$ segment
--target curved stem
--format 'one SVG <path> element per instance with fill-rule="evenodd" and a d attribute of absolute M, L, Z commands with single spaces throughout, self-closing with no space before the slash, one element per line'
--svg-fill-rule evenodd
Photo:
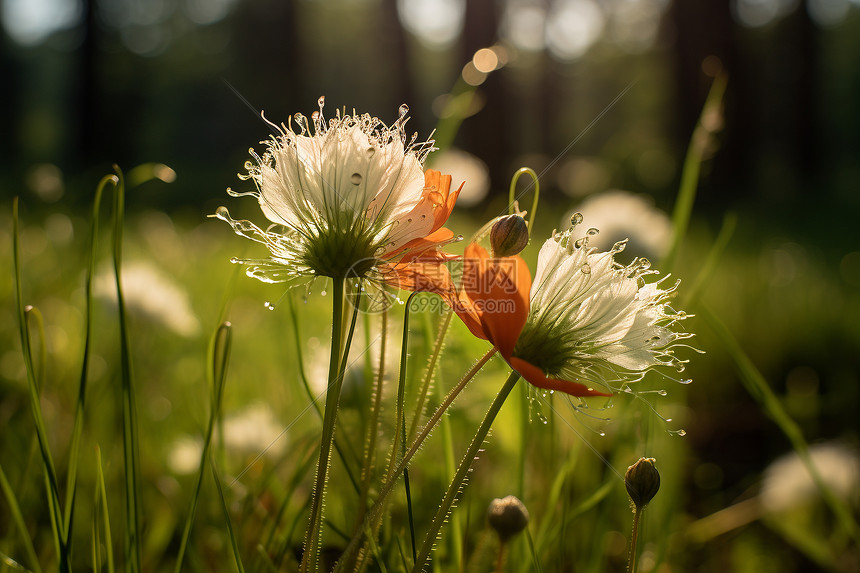
<path fill-rule="evenodd" d="M 527 174 L 532 178 L 535 191 L 531 209 L 529 215 L 528 227 L 530 231 L 532 230 L 538 204 L 539 200 L 539 193 L 540 189 L 538 176 L 532 168 L 523 167 L 518 170 L 512 178 L 509 190 L 509 206 L 508 204 L 509 215 L 514 213 L 517 200 L 515 196 L 515 191 L 518 180 L 521 175 Z M 523 193 L 529 190 L 527 188 Z"/>
<path fill-rule="evenodd" d="M 412 569 L 413 573 L 423 571 L 428 562 L 438 534 L 459 494 L 462 490 L 468 473 L 499 411 L 520 377 L 516 371 L 512 371 L 504 385 L 488 410 L 465 454 L 456 473 L 445 494 L 438 510 L 424 539 L 420 553 Z"/>

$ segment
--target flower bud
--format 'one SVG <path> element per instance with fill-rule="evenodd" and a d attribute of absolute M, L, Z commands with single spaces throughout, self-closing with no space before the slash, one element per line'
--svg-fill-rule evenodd
<path fill-rule="evenodd" d="M 506 257 L 515 255 L 522 251 L 528 243 L 529 239 L 529 234 L 527 225 L 524 219 L 519 215 L 513 214 L 500 218 L 492 227 L 490 233 L 490 241 L 492 248 L 494 257 Z"/>
<path fill-rule="evenodd" d="M 527 527 L 529 519 L 529 513 L 523 502 L 513 495 L 510 495 L 504 498 L 496 498 L 490 503 L 488 511 L 488 520 L 489 524 L 496 532 L 503 543 L 520 532 Z"/>
<path fill-rule="evenodd" d="M 633 465 L 628 467 L 625 477 L 625 484 L 629 495 L 637 511 L 641 510 L 648 504 L 658 491 L 660 486 L 660 476 L 655 466 L 656 459 L 652 458 L 641 458 Z"/>

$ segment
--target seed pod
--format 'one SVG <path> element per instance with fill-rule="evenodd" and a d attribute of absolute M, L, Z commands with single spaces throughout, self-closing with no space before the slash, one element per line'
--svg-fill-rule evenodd
<path fill-rule="evenodd" d="M 637 511 L 642 509 L 649 503 L 659 490 L 660 484 L 660 476 L 655 466 L 656 459 L 652 458 L 640 458 L 636 463 L 628 468 L 625 477 L 625 484 L 629 495 Z"/>
<path fill-rule="evenodd" d="M 528 227 L 524 219 L 519 215 L 513 214 L 500 218 L 492 227 L 490 233 L 490 241 L 492 248 L 494 257 L 506 257 L 515 255 L 521 252 L 528 243 L 529 239 Z"/>
<path fill-rule="evenodd" d="M 503 543 L 523 530 L 527 527 L 529 520 L 529 513 L 523 502 L 513 495 L 510 495 L 504 498 L 496 498 L 490 503 L 488 511 L 488 520 L 489 524 L 497 533 L 502 543 Z"/>

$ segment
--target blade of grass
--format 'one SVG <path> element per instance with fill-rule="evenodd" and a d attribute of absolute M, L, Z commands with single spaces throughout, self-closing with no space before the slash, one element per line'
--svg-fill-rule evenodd
<path fill-rule="evenodd" d="M 77 401 L 75 407 L 72 435 L 70 443 L 66 481 L 66 490 L 67 501 L 64 522 L 66 533 L 66 544 L 70 546 L 73 532 L 76 495 L 76 481 L 81 439 L 86 401 L 87 380 L 92 333 L 93 313 L 93 279 L 95 272 L 95 263 L 97 256 L 97 242 L 101 201 L 104 191 L 109 184 L 115 188 L 119 180 L 116 175 L 108 175 L 103 177 L 97 186 L 93 204 L 90 234 L 90 249 L 85 281 L 85 317 L 83 351 Z"/>
<path fill-rule="evenodd" d="M 720 110 L 727 83 L 727 77 L 723 74 L 719 74 L 714 80 L 710 89 L 687 150 L 682 170 L 680 187 L 672 215 L 673 235 L 671 244 L 667 254 L 661 264 L 664 274 L 671 272 L 677 259 L 681 244 L 689 224 L 690 217 L 695 200 L 702 163 L 709 138 L 716 129 L 717 122 L 708 120 L 721 114 Z"/>
<path fill-rule="evenodd" d="M 104 533 L 104 542 L 106 550 L 106 557 L 108 573 L 114 573 L 115 569 L 114 564 L 113 546 L 110 525 L 109 512 L 102 461 L 100 448 L 96 445 L 97 471 L 97 501 L 100 502 L 102 514 Z M 100 503 L 96 503 L 94 508 L 98 509 Z"/>
<path fill-rule="evenodd" d="M 19 330 L 29 390 L 31 411 L 33 416 L 42 462 L 46 486 L 46 494 L 53 526 L 52 529 L 56 551 L 58 555 L 60 572 L 66 573 L 71 571 L 61 518 L 62 513 L 59 497 L 57 474 L 49 446 L 45 424 L 42 414 L 30 339 L 28 314 L 31 307 L 24 307 L 22 290 L 18 200 L 16 196 L 13 200 L 13 260 L 15 283 L 15 296 Z"/>
<path fill-rule="evenodd" d="M 225 522 L 228 532 L 228 536 L 230 540 L 234 558 L 239 573 L 244 573 L 244 568 L 242 562 L 238 542 L 232 524 L 226 499 L 224 495 L 222 483 L 216 467 L 214 459 L 210 455 L 209 463 L 220 501 Z"/>
<path fill-rule="evenodd" d="M 789 415 L 763 376 L 723 322 L 705 306 L 701 304 L 699 312 L 716 335 L 734 362 L 743 383 L 749 393 L 758 403 L 784 434 L 809 473 L 813 481 L 820 492 L 823 500 L 835 515 L 840 526 L 856 543 L 860 544 L 860 534 L 855 520 L 849 507 L 835 495 L 811 459 L 808 445 L 799 426 Z"/>
<path fill-rule="evenodd" d="M 681 308 L 689 308 L 695 305 L 704 290 L 705 286 L 709 283 L 725 250 L 733 235 L 737 225 L 737 215 L 733 213 L 727 213 L 724 218 L 720 231 L 706 259 L 705 263 L 696 278 L 691 288 L 687 289 Z"/>
<path fill-rule="evenodd" d="M 135 573 L 141 573 L 140 531 L 139 456 L 139 448 L 137 428 L 137 412 L 131 362 L 131 355 L 127 315 L 123 293 L 121 272 L 124 214 L 124 185 L 122 173 L 118 167 L 114 165 L 117 175 L 117 180 L 115 184 L 113 250 L 114 270 L 120 333 L 120 348 L 124 468 L 126 487 L 126 570 Z"/>
<path fill-rule="evenodd" d="M 372 478 L 375 472 L 376 460 L 376 441 L 380 430 L 379 425 L 384 379 L 388 324 L 389 317 L 387 309 L 382 313 L 381 328 L 381 340 L 379 360 L 376 374 L 376 378 L 370 408 L 370 417 L 367 425 L 361 479 L 361 489 L 353 535 L 357 534 L 362 522 L 368 506 L 368 499 Z"/>
<path fill-rule="evenodd" d="M 176 560 L 175 572 L 181 571 L 183 560 L 190 534 L 195 518 L 204 475 L 209 454 L 216 421 L 220 414 L 221 401 L 232 341 L 232 331 L 230 322 L 223 322 L 214 333 L 210 341 L 208 353 L 209 357 L 207 371 L 211 394 L 210 413 L 194 487 L 191 503 L 191 507 L 187 516 Z"/>
<path fill-rule="evenodd" d="M 36 573 L 41 573 L 41 567 L 24 520 L 21 510 L 14 492 L 0 463 L 0 486 L 7 501 L 8 506 L 12 519 L 20 534 L 21 540 L 31 568 Z"/>

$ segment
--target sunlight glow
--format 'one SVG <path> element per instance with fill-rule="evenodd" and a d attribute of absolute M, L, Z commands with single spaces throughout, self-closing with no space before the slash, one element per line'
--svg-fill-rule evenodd
<path fill-rule="evenodd" d="M 80 22 L 82 14 L 82 5 L 80 0 L 3 0 L 2 5 L 2 16 L 3 26 L 7 34 L 17 43 L 23 46 L 35 46 L 41 43 L 55 32 L 73 27 Z"/>

